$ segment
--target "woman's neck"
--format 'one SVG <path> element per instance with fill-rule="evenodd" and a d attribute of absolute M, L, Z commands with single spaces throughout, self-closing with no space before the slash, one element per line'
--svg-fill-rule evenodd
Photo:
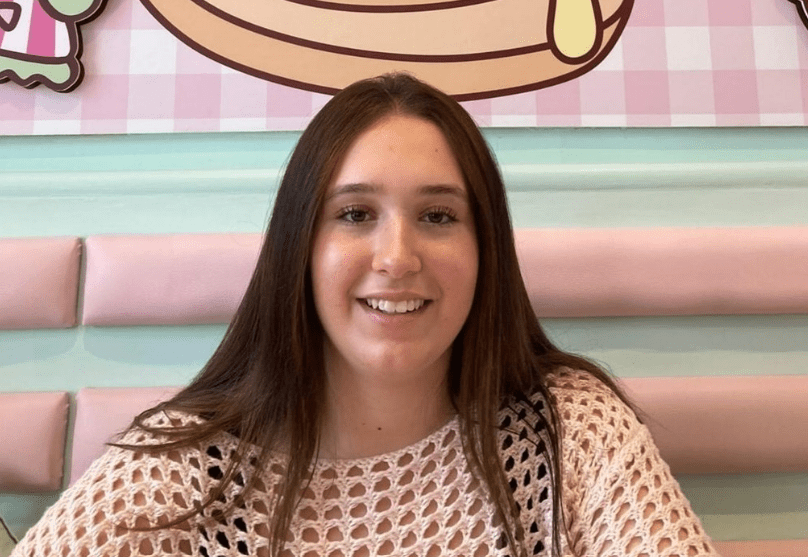
<path fill-rule="evenodd" d="M 428 382 L 422 380 L 394 384 L 381 380 L 377 381 L 357 380 L 354 374 L 329 374 L 325 421 L 321 435 L 320 457 L 330 459 L 352 459 L 373 456 L 394 451 L 419 441 L 445 424 L 454 413 L 448 393 L 445 376 L 438 381 Z"/>

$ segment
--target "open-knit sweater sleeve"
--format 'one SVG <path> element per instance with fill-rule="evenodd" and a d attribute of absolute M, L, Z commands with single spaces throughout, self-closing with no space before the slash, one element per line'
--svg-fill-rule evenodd
<path fill-rule="evenodd" d="M 167 524 L 191 510 L 210 486 L 205 474 L 200 472 L 200 460 L 193 451 L 168 451 L 160 454 L 110 447 L 85 473 L 78 481 L 64 492 L 58 502 L 48 509 L 38 524 L 31 528 L 12 553 L 12 557 L 132 557 L 136 555 L 195 555 L 195 539 L 199 534 L 198 526 L 187 522 L 176 527 L 153 530 L 134 529 Z M 150 445 L 164 439 L 134 428 L 119 441 L 123 444 Z M 150 425 L 166 427 L 173 424 L 163 413 L 150 419 Z M 194 417 L 184 416 L 183 421 L 193 421 Z"/>
<path fill-rule="evenodd" d="M 718 555 L 665 462 L 661 458 L 649 431 L 629 408 L 602 382 L 583 372 L 571 371 L 558 375 L 553 391 L 556 396 L 563 429 L 562 453 L 564 490 L 564 505 L 572 549 L 575 554 L 589 557 L 714 556 Z"/>

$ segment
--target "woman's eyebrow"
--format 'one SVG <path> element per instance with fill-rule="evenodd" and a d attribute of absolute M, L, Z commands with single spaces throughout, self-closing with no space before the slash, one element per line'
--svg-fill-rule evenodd
<path fill-rule="evenodd" d="M 365 194 L 377 192 L 380 188 L 374 185 L 365 183 L 348 183 L 335 187 L 333 191 L 326 196 L 325 201 L 328 201 L 341 195 L 350 194 Z"/>
<path fill-rule="evenodd" d="M 466 201 L 468 197 L 466 191 L 462 188 L 458 186 L 450 184 L 433 184 L 429 185 L 424 185 L 418 188 L 417 193 L 421 195 L 435 196 L 440 195 L 450 195 Z M 373 184 L 365 183 L 349 183 L 335 187 L 333 191 L 328 194 L 325 199 L 326 202 L 338 196 L 349 194 L 367 194 L 376 193 L 382 189 L 381 187 Z"/>
<path fill-rule="evenodd" d="M 455 196 L 465 201 L 468 197 L 466 192 L 463 188 L 449 184 L 438 184 L 434 185 L 426 185 L 419 188 L 418 192 L 422 195 L 450 195 Z"/>

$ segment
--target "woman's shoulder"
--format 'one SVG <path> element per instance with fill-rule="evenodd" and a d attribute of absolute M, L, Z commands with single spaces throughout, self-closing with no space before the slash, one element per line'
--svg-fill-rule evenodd
<path fill-rule="evenodd" d="M 553 422 L 549 414 L 551 407 L 557 420 L 559 446 L 565 453 L 581 451 L 591 453 L 622 445 L 642 433 L 644 429 L 633 409 L 615 388 L 619 389 L 619 384 L 610 385 L 609 380 L 587 370 L 560 368 L 544 377 L 544 388 L 518 397 L 512 397 L 500 414 L 500 424 L 513 429 L 513 425 L 526 427 L 527 431 L 540 432 Z"/>
<path fill-rule="evenodd" d="M 136 518 L 160 521 L 165 519 L 165 509 L 172 508 L 182 511 L 193 510 L 195 501 L 201 500 L 213 478 L 210 470 L 215 459 L 211 454 L 222 457 L 235 447 L 234 437 L 223 434 L 216 435 L 206 442 L 177 443 L 173 432 L 192 429 L 203 421 L 200 417 L 179 411 L 159 411 L 132 425 L 122 436 L 109 446 L 103 455 L 93 463 L 87 471 L 66 494 L 88 506 L 100 501 L 114 512 L 115 518 L 130 526 L 142 526 L 135 523 Z"/>
<path fill-rule="evenodd" d="M 548 380 L 562 431 L 562 439 L 572 440 L 575 446 L 582 449 L 596 450 L 623 445 L 645 431 L 634 410 L 619 391 L 619 382 L 606 376 L 602 378 L 589 371 L 563 368 L 551 375 Z"/>
<path fill-rule="evenodd" d="M 603 419 L 607 421 L 616 417 L 636 417 L 633 409 L 629 406 L 624 397 L 617 389 L 620 389 L 619 381 L 604 374 L 600 377 L 590 371 L 566 368 L 561 368 L 548 376 L 547 383 L 562 422 L 579 421 L 586 417 L 590 419 Z"/>
<path fill-rule="evenodd" d="M 126 430 L 114 444 L 153 446 L 161 445 L 168 441 L 171 434 L 183 430 L 191 430 L 196 426 L 204 423 L 204 419 L 197 415 L 177 410 L 155 410 L 141 418 L 137 418 L 133 424 Z"/>
<path fill-rule="evenodd" d="M 560 368 L 550 373 L 543 379 L 544 389 L 536 389 L 532 392 L 516 397 L 511 397 L 507 406 L 514 406 L 545 413 L 549 404 L 553 406 L 559 419 L 563 423 L 581 421 L 602 418 L 609 419 L 616 416 L 625 417 L 634 416 L 634 412 L 617 391 L 606 380 L 587 370 L 564 368 Z M 617 381 L 612 380 L 618 389 Z"/>
<path fill-rule="evenodd" d="M 194 415 L 171 411 L 155 413 L 129 429 L 96 460 L 82 476 L 71 486 L 26 535 L 19 545 L 20 555 L 48 555 L 54 548 L 71 547 L 77 554 L 104 555 L 134 555 L 146 547 L 172 554 L 181 554 L 191 550 L 194 532 L 189 521 L 179 522 L 176 528 L 155 530 L 151 528 L 175 522 L 194 512 L 218 474 L 214 468 L 224 469 L 224 456 L 234 443 L 227 435 L 217 436 L 208 443 L 169 447 L 169 430 L 190 427 L 202 420 Z"/>
<path fill-rule="evenodd" d="M 629 556 L 657 554 L 660 547 L 669 547 L 665 554 L 688 555 L 716 555 L 706 535 L 666 464 L 662 459 L 650 433 L 620 392 L 597 375 L 586 371 L 563 369 L 553 375 L 549 382 L 560 423 L 562 478 L 564 486 L 564 505 L 579 554 L 596 555 L 612 555 L 615 541 L 624 537 L 624 532 L 631 531 L 633 536 L 619 554 Z"/>
<path fill-rule="evenodd" d="M 175 410 L 163 410 L 150 415 L 135 423 L 90 469 L 88 473 L 95 472 L 96 477 L 122 478 L 128 491 L 139 489 L 139 482 L 145 482 L 155 497 L 148 502 L 159 506 L 165 501 L 176 501 L 180 509 L 190 509 L 209 492 L 210 485 L 223 477 L 239 444 L 238 438 L 225 432 L 219 432 L 198 441 L 191 440 L 197 426 L 206 421 L 197 415 Z"/>
<path fill-rule="evenodd" d="M 178 466 L 186 471 L 203 470 L 206 465 L 214 466 L 219 464 L 226 466 L 240 444 L 239 439 L 234 435 L 221 431 L 201 436 L 196 435 L 199 426 L 205 424 L 205 419 L 197 415 L 177 410 L 161 410 L 137 421 L 112 444 L 109 454 L 132 462 L 134 466 L 138 466 L 140 462 L 147 461 L 152 464 L 156 463 L 172 469 Z M 252 454 L 251 447 L 247 446 L 247 453 Z"/>

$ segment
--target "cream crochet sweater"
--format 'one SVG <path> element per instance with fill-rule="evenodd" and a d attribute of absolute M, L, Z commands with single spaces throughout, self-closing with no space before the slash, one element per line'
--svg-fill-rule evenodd
<path fill-rule="evenodd" d="M 503 533 L 484 489 L 470 474 L 461 444 L 457 417 L 420 442 L 391 453 L 363 459 L 316 462 L 312 482 L 304 491 L 287 539 L 284 557 L 425 556 L 505 556 Z M 279 463 L 270 464 L 250 497 L 226 518 L 214 519 L 209 511 L 181 528 L 134 532 L 120 526 L 162 525 L 200 501 L 226 468 L 229 455 L 237 445 L 237 438 L 222 433 L 200 449 L 185 449 L 154 456 L 111 447 L 27 534 L 11 556 L 102 556 L 123 557 L 144 555 L 267 556 L 269 512 L 275 487 L 284 479 Z M 645 428 L 610 390 L 584 372 L 565 372 L 554 380 L 562 424 L 564 504 L 570 537 L 563 554 L 622 557 L 717 555 Z M 536 396 L 531 403 L 519 403 L 501 411 L 501 457 L 519 510 L 527 555 L 549 555 L 552 536 L 551 485 L 538 412 L 543 412 L 544 402 Z M 141 431 L 128 432 L 123 442 L 141 444 L 155 443 L 155 438 Z M 238 485 L 213 507 L 222 508 L 238 489 Z M 155 417 L 156 425 L 170 425 L 168 416 Z M 192 421 L 192 416 L 172 414 L 173 420 Z"/>

